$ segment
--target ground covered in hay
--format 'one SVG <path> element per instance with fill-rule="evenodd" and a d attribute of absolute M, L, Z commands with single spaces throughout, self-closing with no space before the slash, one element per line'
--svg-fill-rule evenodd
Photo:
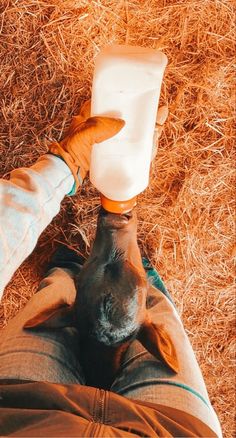
<path fill-rule="evenodd" d="M 1 98 L 0 115 L 0 175 L 6 177 L 13 168 L 31 165 L 45 151 L 50 140 L 61 138 L 71 116 L 77 112 L 81 103 L 90 96 L 94 57 L 102 46 L 108 43 L 125 43 L 162 49 L 169 59 L 162 89 L 161 102 L 169 105 L 170 115 L 160 142 L 158 154 L 153 168 L 150 187 L 139 197 L 139 242 L 143 252 L 148 256 L 160 273 L 174 297 L 204 374 L 212 403 L 218 414 L 226 437 L 234 437 L 234 362 L 235 354 L 234 337 L 235 311 L 233 276 L 233 259 L 236 252 L 234 242 L 234 191 L 233 120 L 234 100 L 233 87 L 234 25 L 233 2 L 225 0 L 80 0 L 2 0 L 0 7 L 0 50 L 1 64 L 0 87 Z M 59 215 L 42 235 L 35 251 L 18 270 L 6 290 L 0 311 L 1 326 L 23 306 L 35 290 L 48 258 L 60 241 L 88 255 L 94 234 L 99 203 L 98 193 L 87 181 L 76 197 L 64 201 Z"/>

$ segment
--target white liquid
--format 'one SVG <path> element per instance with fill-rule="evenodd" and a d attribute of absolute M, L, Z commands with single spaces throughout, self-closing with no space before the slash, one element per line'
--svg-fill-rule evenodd
<path fill-rule="evenodd" d="M 119 117 L 125 120 L 126 125 L 116 136 L 93 147 L 92 152 L 90 170 L 90 178 L 95 187 L 108 198 L 115 201 L 126 201 L 140 193 L 148 186 L 150 165 L 151 160 L 153 136 L 163 74 L 168 60 L 164 54 L 156 50 L 130 46 L 108 46 L 100 52 L 96 59 L 92 91 L 92 115 L 99 115 Z"/>

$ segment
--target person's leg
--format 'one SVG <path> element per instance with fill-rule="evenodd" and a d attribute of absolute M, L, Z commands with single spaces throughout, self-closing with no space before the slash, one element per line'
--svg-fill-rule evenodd
<path fill-rule="evenodd" d="M 68 269 L 69 265 L 67 260 L 66 267 L 63 269 L 63 256 L 58 264 L 58 254 L 57 257 L 50 266 L 50 270 L 39 286 L 39 291 L 30 299 L 26 305 L 8 324 L 0 333 L 0 379 L 13 379 L 39 381 L 45 381 L 55 383 L 73 384 L 71 383 L 85 384 L 80 365 L 77 358 L 78 342 L 77 332 L 75 328 L 53 329 L 41 329 L 27 330 L 23 329 L 24 324 L 34 313 L 38 300 L 48 296 L 48 294 L 54 294 L 63 293 L 75 295 L 75 291 L 74 276 L 72 271 Z M 80 266 L 73 262 L 74 272 L 79 270 Z M 55 263 L 60 265 L 60 268 L 54 267 Z"/>
<path fill-rule="evenodd" d="M 179 362 L 180 371 L 176 374 L 166 367 L 162 362 L 157 360 L 149 353 L 145 349 L 138 341 L 134 341 L 129 348 L 124 357 L 120 370 L 110 390 L 126 397 L 130 398 L 168 406 L 187 412 L 200 419 L 220 435 L 220 427 L 218 419 L 211 405 L 203 378 L 192 348 L 179 316 L 174 305 L 165 290 L 158 290 L 151 284 L 147 300 L 147 304 L 152 321 L 159 324 L 162 323 L 169 334 L 175 346 Z M 160 279 L 156 271 L 156 284 Z M 153 272 L 151 283 L 153 283 Z"/>

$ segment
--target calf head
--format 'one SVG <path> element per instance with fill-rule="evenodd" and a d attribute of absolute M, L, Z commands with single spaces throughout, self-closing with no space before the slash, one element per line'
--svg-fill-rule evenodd
<path fill-rule="evenodd" d="M 60 302 L 57 307 L 54 303 L 26 323 L 25 328 L 40 326 L 49 327 L 77 326 L 81 351 L 81 360 L 84 370 L 90 370 L 87 374 L 87 384 L 97 385 L 95 374 L 110 374 L 108 380 L 111 382 L 120 364 L 121 357 L 133 339 L 138 339 L 148 351 L 174 371 L 178 372 L 178 364 L 174 346 L 163 326 L 151 322 L 146 307 L 146 302 L 148 286 L 137 241 L 137 220 L 135 210 L 126 214 L 112 214 L 101 208 L 99 213 L 95 241 L 90 255 L 79 274 L 76 286 L 77 291 L 74 304 L 69 306 Z M 101 387 L 109 387 L 104 383 Z"/>
<path fill-rule="evenodd" d="M 125 215 L 110 214 L 101 208 L 98 219 L 97 231 L 92 251 L 81 272 L 78 279 L 76 300 L 75 305 L 76 319 L 79 325 L 79 330 L 82 336 L 88 336 L 108 346 L 114 346 L 135 336 L 143 321 L 146 307 L 147 284 L 136 237 L 137 229 L 135 213 L 129 213 Z"/>

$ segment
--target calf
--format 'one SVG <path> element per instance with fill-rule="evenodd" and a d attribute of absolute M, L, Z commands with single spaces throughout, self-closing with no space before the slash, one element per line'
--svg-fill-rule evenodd
<path fill-rule="evenodd" d="M 123 356 L 132 341 L 137 338 L 147 350 L 157 358 L 163 360 L 173 371 L 178 372 L 178 362 L 173 344 L 169 336 L 162 327 L 151 322 L 146 305 L 148 286 L 137 241 L 137 220 L 135 210 L 125 214 L 112 214 L 101 208 L 99 212 L 96 235 L 92 250 L 88 259 L 84 264 L 76 282 L 76 297 L 73 306 L 62 306 L 61 302 L 56 310 L 54 305 L 41 314 L 39 318 L 28 321 L 26 328 L 39 326 L 50 327 L 74 326 L 78 329 L 80 360 L 85 376 L 87 385 L 109 389 L 121 364 Z"/>

